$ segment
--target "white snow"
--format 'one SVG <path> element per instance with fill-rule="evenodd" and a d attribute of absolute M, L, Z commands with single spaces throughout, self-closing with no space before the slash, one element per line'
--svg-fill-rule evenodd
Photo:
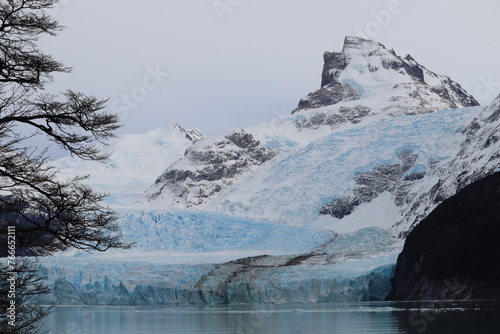
<path fill-rule="evenodd" d="M 130 206 L 142 201 L 144 192 L 168 166 L 183 157 L 185 151 L 192 143 L 185 135 L 177 129 L 178 125 L 174 123 L 142 134 L 123 135 L 112 140 L 105 151 L 111 154 L 105 162 L 85 161 L 70 156 L 59 159 L 51 163 L 61 170 L 60 177 L 65 178 L 77 175 L 89 175 L 90 179 L 84 182 L 90 185 L 97 191 L 110 194 L 109 204 L 116 206 Z"/>
<path fill-rule="evenodd" d="M 429 171 L 434 162 L 456 155 L 459 148 L 456 143 L 462 141 L 460 131 L 479 109 L 475 108 L 467 108 L 422 115 L 404 116 L 383 121 L 361 123 L 354 127 L 341 127 L 318 139 L 314 138 L 308 145 L 296 145 L 292 151 L 286 146 L 285 153 L 261 166 L 252 173 L 239 179 L 232 187 L 201 206 L 203 210 L 213 211 L 283 224 L 305 226 L 317 226 L 318 213 L 321 206 L 336 198 L 341 198 L 350 194 L 355 185 L 353 179 L 356 173 L 367 172 L 380 165 L 399 163 L 398 155 L 406 150 L 418 155 L 415 167 L 407 173 Z M 289 143 L 288 137 L 278 142 Z M 373 221 L 374 225 L 381 224 Z"/>
<path fill-rule="evenodd" d="M 394 194 L 384 192 L 370 202 L 359 205 L 353 213 L 341 219 L 319 215 L 321 207 L 333 200 L 352 195 L 356 185 L 354 175 L 369 172 L 380 166 L 400 163 L 399 154 L 409 152 L 417 156 L 415 165 L 407 172 L 432 174 L 439 163 L 449 161 L 459 153 L 464 137 L 461 131 L 483 108 L 467 108 L 416 115 L 408 111 L 420 102 L 411 98 L 412 88 L 408 88 L 409 75 L 384 68 L 384 62 L 394 61 L 396 56 L 387 50 L 381 52 L 375 43 L 360 45 L 361 53 L 345 52 L 352 62 L 339 76 L 339 81 L 349 84 L 362 93 L 360 99 L 278 118 L 246 128 L 263 146 L 274 151 L 277 156 L 259 166 L 253 166 L 230 182 L 229 186 L 193 209 L 185 209 L 186 200 L 171 192 L 166 192 L 155 201 L 148 202 L 144 192 L 166 168 L 190 170 L 196 167 L 183 157 L 187 149 L 202 151 L 225 138 L 229 130 L 202 138 L 200 131 L 182 131 L 175 123 L 140 135 L 126 135 L 112 141 L 110 159 L 106 163 L 82 162 L 72 158 L 63 158 L 53 163 L 62 170 L 61 177 L 90 174 L 89 184 L 99 191 L 109 193 L 106 202 L 119 213 L 124 240 L 135 244 L 128 250 L 111 250 L 99 254 L 70 250 L 41 260 L 42 270 L 56 290 L 50 300 L 70 304 L 139 304 L 250 302 L 317 302 L 384 298 L 402 242 L 393 238 L 391 227 L 401 221 L 401 208 L 396 206 Z M 354 107 L 369 106 L 372 110 L 356 124 L 347 122 L 310 129 L 297 127 L 298 120 L 311 118 L 322 113 L 332 115 L 341 113 L 340 107 Z M 411 190 L 416 194 L 426 191 L 439 180 L 431 176 L 415 183 Z M 424 81 L 430 85 L 438 85 L 448 79 L 424 69 Z M 249 269 L 233 261 L 248 257 L 258 257 L 262 265 Z M 438 109 L 447 105 L 432 94 L 425 98 Z M 496 164 L 479 155 L 470 165 Z M 205 181 L 198 186 L 210 188 L 225 180 Z M 291 265 L 286 261 L 303 254 L 301 265 Z M 188 132 L 196 137 L 194 143 L 185 137 Z M 396 227 L 399 233 L 409 227 L 404 225 Z M 488 152 L 494 154 L 497 146 L 492 146 Z"/>
<path fill-rule="evenodd" d="M 393 195 L 387 192 L 385 192 L 375 199 L 368 203 L 363 203 L 351 214 L 341 219 L 326 215 L 320 216 L 316 221 L 314 226 L 318 228 L 326 228 L 341 233 L 347 233 L 356 231 L 360 229 L 371 227 L 378 227 L 388 229 L 401 220 L 401 214 L 398 207 L 395 205 Z"/>

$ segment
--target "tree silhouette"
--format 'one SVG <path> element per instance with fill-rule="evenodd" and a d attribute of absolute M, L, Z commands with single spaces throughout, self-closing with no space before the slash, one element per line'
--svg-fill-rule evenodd
<path fill-rule="evenodd" d="M 130 246 L 121 240 L 116 214 L 102 203 L 104 195 L 95 192 L 81 182 L 86 177 L 79 177 L 63 180 L 58 176 L 58 170 L 50 165 L 45 150 L 28 145 L 28 140 L 44 136 L 72 155 L 87 160 L 102 160 L 107 157 L 102 152 L 103 147 L 119 126 L 117 116 L 105 111 L 105 100 L 69 90 L 59 95 L 43 94 L 42 89 L 53 80 L 52 73 L 70 73 L 71 69 L 41 51 L 37 44 L 40 36 L 57 34 L 63 27 L 46 12 L 58 4 L 58 0 L 0 0 L 0 256 L 8 256 L 7 238 L 15 239 L 16 255 L 44 255 L 69 247 L 87 250 L 105 251 L 110 248 L 126 248 Z M 40 279 L 35 273 L 35 264 L 23 261 L 18 264 L 17 288 L 22 298 L 19 302 L 25 303 L 29 297 L 46 291 Z M 31 333 L 47 311 L 39 307 L 29 308 L 27 303 L 17 311 L 24 312 L 27 325 L 14 328 L 1 328 L 3 333 Z M 1 293 L 3 315 L 7 295 Z M 9 225 L 12 236 L 8 235 Z"/>
<path fill-rule="evenodd" d="M 60 96 L 38 93 L 46 84 L 52 81 L 51 73 L 68 72 L 68 68 L 40 51 L 35 43 L 41 34 L 55 35 L 62 27 L 42 10 L 56 5 L 56 0 L 9 0 L 0 2 L 0 217 L 0 229 L 5 237 L 7 225 L 15 225 L 17 246 L 37 251 L 51 252 L 59 248 L 70 246 L 82 249 L 103 251 L 112 247 L 126 247 L 117 234 L 116 214 L 101 204 L 104 195 L 93 192 L 91 188 L 81 183 L 83 176 L 61 181 L 57 176 L 57 169 L 49 165 L 44 151 L 40 152 L 26 145 L 26 140 L 35 136 L 44 135 L 74 156 L 89 160 L 103 160 L 107 156 L 101 153 L 102 146 L 119 126 L 117 116 L 104 111 L 106 101 L 69 90 Z"/>

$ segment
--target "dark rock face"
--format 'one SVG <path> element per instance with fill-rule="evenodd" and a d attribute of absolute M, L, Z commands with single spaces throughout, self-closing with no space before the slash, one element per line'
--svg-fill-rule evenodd
<path fill-rule="evenodd" d="M 314 109 L 319 108 L 324 106 L 333 105 L 338 103 L 342 101 L 347 101 L 358 100 L 361 95 L 355 88 L 348 84 L 341 84 L 337 82 L 332 82 L 325 86 L 324 86 L 317 91 L 311 93 L 304 99 L 300 100 L 297 108 L 292 111 L 292 113 L 304 109 Z"/>
<path fill-rule="evenodd" d="M 322 78 L 321 87 L 326 86 L 333 82 L 336 82 L 334 72 L 337 71 L 341 71 L 345 69 L 347 65 L 347 62 L 345 54 L 337 52 L 325 52 L 323 56 L 324 61 L 324 65 L 322 74 Z"/>
<path fill-rule="evenodd" d="M 179 161 L 183 167 L 177 167 L 175 163 L 159 176 L 152 187 L 148 191 L 149 198 L 154 199 L 161 195 L 163 191 L 168 189 L 179 201 L 183 200 L 187 207 L 202 204 L 206 199 L 215 195 L 230 186 L 234 180 L 252 167 L 260 165 L 274 157 L 276 153 L 268 148 L 264 148 L 251 134 L 243 130 L 231 132 L 221 140 L 204 144 L 203 140 L 187 149 L 184 158 Z"/>
<path fill-rule="evenodd" d="M 354 107 L 349 107 L 341 106 L 339 109 L 339 113 L 323 112 L 318 112 L 309 118 L 300 118 L 296 120 L 295 124 L 298 129 L 317 129 L 323 126 L 328 125 L 333 129 L 337 127 L 342 124 L 349 122 L 352 124 L 356 124 L 360 122 L 365 116 L 369 114 L 372 109 L 366 106 L 358 105 Z"/>
<path fill-rule="evenodd" d="M 392 289 L 386 299 L 393 300 L 458 299 L 493 299 L 500 298 L 500 231 L 500 171 L 469 185 L 450 198 L 443 202 L 409 233 L 403 250 L 398 259 Z"/>
<path fill-rule="evenodd" d="M 500 167 L 500 150 L 498 136 L 500 129 L 500 95 L 491 104 L 479 112 L 476 117 L 461 131 L 465 138 L 460 144 L 458 153 L 453 159 L 440 162 L 435 165 L 432 172 L 435 181 L 430 182 L 418 191 L 410 191 L 404 200 L 406 204 L 402 211 L 403 219 L 395 226 L 395 230 L 402 226 L 408 226 L 403 232 L 399 233 L 399 237 L 404 238 L 412 228 L 428 215 L 439 203 L 455 194 L 466 186 L 483 178 L 497 171 Z"/>
<path fill-rule="evenodd" d="M 385 85 L 385 89 L 392 87 L 395 100 L 386 102 L 386 108 L 395 110 L 395 113 L 400 113 L 400 108 L 408 114 L 418 114 L 448 109 L 456 109 L 462 107 L 476 106 L 480 104 L 456 83 L 446 76 L 435 74 L 418 63 L 409 54 L 405 57 L 400 57 L 392 50 L 377 42 L 357 37 L 349 36 L 345 38 L 342 52 L 324 52 L 324 65 L 322 73 L 321 88 L 300 100 L 298 106 L 292 113 L 307 109 L 314 109 L 360 99 L 364 97 L 365 83 L 371 80 L 378 82 L 378 89 Z M 356 77 L 364 77 L 360 82 Z"/>
<path fill-rule="evenodd" d="M 371 171 L 357 174 L 354 179 L 357 185 L 353 192 L 353 196 L 349 196 L 345 198 L 339 198 L 334 200 L 321 208 L 320 214 L 325 215 L 330 215 L 336 218 L 341 219 L 350 214 L 361 204 L 370 202 L 385 191 L 391 192 L 397 196 L 403 193 L 409 183 L 424 176 L 422 175 L 410 174 L 405 177 L 405 174 L 414 166 L 417 156 L 408 151 L 397 156 L 402 163 L 396 164 L 378 166 Z"/>
<path fill-rule="evenodd" d="M 352 107 L 348 107 L 342 106 L 339 108 L 339 112 L 346 117 L 348 121 L 354 124 L 356 124 L 360 122 L 362 118 L 369 114 L 370 113 L 372 109 L 369 107 L 361 105 L 357 105 L 359 106 Z"/>

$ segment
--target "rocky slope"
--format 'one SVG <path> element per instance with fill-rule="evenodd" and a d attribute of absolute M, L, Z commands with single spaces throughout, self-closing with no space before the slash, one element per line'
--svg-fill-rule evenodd
<path fill-rule="evenodd" d="M 379 43 L 361 38 L 347 36 L 341 52 L 325 52 L 324 57 L 324 65 L 322 75 L 321 88 L 300 101 L 298 106 L 293 112 L 337 104 L 342 102 L 363 100 L 373 96 L 378 98 L 388 113 L 393 115 L 426 113 L 441 110 L 455 109 L 479 105 L 477 101 L 456 83 L 446 76 L 435 74 L 420 64 L 408 54 L 403 58 Z M 357 109 L 367 110 L 370 106 L 357 106 Z"/>
<path fill-rule="evenodd" d="M 392 289 L 386 299 L 393 300 L 478 299 L 500 298 L 500 288 L 498 284 L 500 276 L 500 171 L 467 186 L 451 197 L 443 202 L 409 233 L 406 239 L 403 251 L 398 258 Z"/>
<path fill-rule="evenodd" d="M 275 153 L 271 149 L 262 147 L 259 142 L 249 133 L 243 130 L 228 133 L 216 140 L 200 141 L 187 149 L 183 158 L 173 164 L 155 181 L 155 185 L 148 189 L 148 198 L 153 199 L 163 197 L 187 207 L 198 205 L 230 186 L 243 173 L 251 170 L 252 166 L 258 166 L 274 157 Z"/>
<path fill-rule="evenodd" d="M 184 134 L 185 138 L 193 142 L 200 140 L 204 137 L 200 130 L 198 129 L 185 129 L 174 121 L 172 121 L 172 127 L 180 133 Z"/>
<path fill-rule="evenodd" d="M 461 140 L 457 147 L 457 152 L 455 156 L 441 161 L 435 164 L 431 175 L 420 183 L 412 187 L 403 201 L 402 212 L 403 218 L 393 229 L 403 231 L 400 236 L 404 237 L 409 230 L 425 217 L 443 200 L 455 194 L 464 187 L 500 169 L 500 95 L 490 105 L 476 113 L 473 119 L 461 130 Z"/>

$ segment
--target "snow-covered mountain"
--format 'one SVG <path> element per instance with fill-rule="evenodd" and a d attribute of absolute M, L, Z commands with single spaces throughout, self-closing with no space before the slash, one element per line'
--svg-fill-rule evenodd
<path fill-rule="evenodd" d="M 168 166 L 182 157 L 186 149 L 196 142 L 204 137 L 198 129 L 185 129 L 173 121 L 172 123 L 157 129 L 148 131 L 142 134 L 135 134 L 123 135 L 118 138 L 113 139 L 105 149 L 109 154 L 108 159 L 101 162 L 80 160 L 73 157 L 65 157 L 57 160 L 52 163 L 61 170 L 61 176 L 66 177 L 76 175 L 90 175 L 88 183 L 97 190 L 105 193 L 109 193 L 111 197 L 127 205 L 125 198 L 141 201 L 145 190 L 152 184 L 157 176 Z"/>
<path fill-rule="evenodd" d="M 448 77 L 434 73 L 419 64 L 410 55 L 402 58 L 378 42 L 347 36 L 341 53 L 325 53 L 321 89 L 308 95 L 289 116 L 241 130 L 252 144 L 251 148 L 239 147 L 237 152 L 228 156 L 226 145 L 222 145 L 221 138 L 228 138 L 233 135 L 231 131 L 206 137 L 195 144 L 184 157 L 168 168 L 148 191 L 149 198 L 156 204 L 177 207 L 197 206 L 201 209 L 288 225 L 319 226 L 333 229 L 344 228 L 353 215 L 363 215 L 357 209 L 371 207 L 370 203 L 382 195 L 389 199 L 371 224 L 386 227 L 398 224 L 396 233 L 403 233 L 416 222 L 417 216 L 412 221 L 405 205 L 415 196 L 414 189 L 434 175 L 436 164 L 456 156 L 459 149 L 458 143 L 464 139 L 462 131 L 481 110 L 476 100 Z M 258 147 L 266 158 L 255 159 L 252 151 Z M 207 171 L 216 170 L 217 177 Z"/>
<path fill-rule="evenodd" d="M 326 53 L 321 88 L 307 96 L 290 115 L 243 129 L 232 129 L 203 137 L 199 132 L 174 125 L 139 135 L 123 136 L 112 143 L 113 153 L 106 164 L 82 162 L 67 158 L 54 162 L 67 174 L 90 174 L 89 183 L 111 195 L 107 202 L 119 211 L 125 240 L 137 243 L 128 251 L 111 251 L 96 255 L 70 251 L 42 260 L 43 272 L 57 289 L 51 298 L 62 303 L 140 304 L 286 302 L 310 302 L 382 299 L 388 293 L 397 255 L 409 230 L 442 201 L 466 185 L 500 168 L 500 96 L 488 107 L 479 107 L 476 100 L 448 77 L 431 72 L 409 56 L 403 58 L 379 43 L 355 37 L 346 37 L 342 52 Z"/>
<path fill-rule="evenodd" d="M 322 76 L 321 88 L 300 101 L 298 106 L 293 112 L 308 109 L 313 109 L 345 102 L 352 101 L 351 105 L 357 104 L 361 100 L 365 107 L 382 106 L 383 112 L 392 115 L 400 115 L 419 114 L 479 105 L 477 101 L 457 84 L 448 77 L 434 73 L 421 65 L 409 55 L 403 58 L 398 56 L 394 51 L 377 42 L 357 37 L 346 37 L 343 47 L 342 52 L 325 52 L 324 57 L 324 64 Z"/>

